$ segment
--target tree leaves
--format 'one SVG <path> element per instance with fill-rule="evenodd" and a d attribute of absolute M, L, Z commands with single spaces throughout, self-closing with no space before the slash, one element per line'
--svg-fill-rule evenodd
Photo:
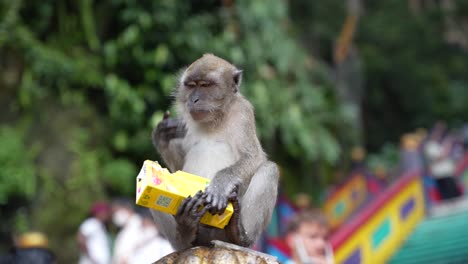
<path fill-rule="evenodd" d="M 0 145 L 2 146 L 0 149 L 0 205 L 7 203 L 9 197 L 14 195 L 19 196 L 23 196 L 30 199 L 35 193 L 37 185 L 37 176 L 34 164 L 34 159 L 37 154 L 37 147 L 26 147 L 24 140 L 24 131 L 20 128 L 5 126 L 0 126 Z"/>

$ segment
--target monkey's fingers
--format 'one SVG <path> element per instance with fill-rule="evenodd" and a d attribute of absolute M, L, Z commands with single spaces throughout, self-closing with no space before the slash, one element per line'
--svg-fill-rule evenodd
<path fill-rule="evenodd" d="M 228 197 L 228 201 L 232 203 L 234 214 L 239 213 L 240 211 L 240 207 L 238 198 L 237 193 L 233 193 Z"/>
<path fill-rule="evenodd" d="M 208 192 L 206 194 L 206 202 L 211 204 L 213 200 L 213 194 L 212 194 Z"/>
<path fill-rule="evenodd" d="M 218 207 L 218 214 L 221 215 L 224 213 L 227 206 L 228 201 L 227 198 L 222 197 L 220 201 Z"/>
<path fill-rule="evenodd" d="M 162 131 L 161 130 L 161 135 L 160 137 L 165 140 L 168 141 L 177 137 L 177 133 L 176 128 L 167 128 Z"/>
<path fill-rule="evenodd" d="M 185 208 L 184 212 L 186 215 L 190 215 L 194 214 L 192 213 L 195 208 L 195 212 L 197 208 L 197 207 L 194 206 L 200 201 L 198 200 L 200 199 L 198 199 L 194 196 L 187 204 Z"/>
<path fill-rule="evenodd" d="M 168 118 L 162 121 L 166 122 L 165 123 L 167 127 L 173 128 L 175 129 L 181 126 L 182 125 L 180 120 L 179 119 L 169 118 Z"/>
<path fill-rule="evenodd" d="M 186 135 L 187 131 L 187 128 L 185 124 L 180 124 L 177 126 L 176 133 L 178 137 L 182 137 Z"/>
<path fill-rule="evenodd" d="M 235 191 L 231 193 L 228 197 L 229 198 L 227 198 L 229 202 L 231 202 L 235 200 L 237 201 L 238 197 L 237 191 Z"/>
<path fill-rule="evenodd" d="M 217 213 L 216 206 L 212 203 L 213 197 L 213 196 L 209 194 L 207 197 L 206 201 L 206 205 L 207 204 L 210 206 L 209 211 L 210 213 L 214 215 L 215 214 Z M 208 202 L 208 199 L 211 199 L 211 202 Z"/>
<path fill-rule="evenodd" d="M 204 202 L 204 199 L 201 199 L 201 193 L 196 193 L 198 194 L 194 196 L 194 198 L 196 201 L 196 202 L 193 206 L 191 210 L 192 215 L 196 215 L 194 216 L 198 217 L 198 211 L 201 205 L 202 206 Z M 202 211 L 204 209 L 203 207 Z"/>
<path fill-rule="evenodd" d="M 227 198 L 220 195 L 215 195 L 217 196 L 214 196 L 212 204 L 215 209 L 215 213 L 220 215 L 225 212 L 224 211 L 227 205 Z"/>
<path fill-rule="evenodd" d="M 199 222 L 202 217 L 210 208 L 210 206 L 206 206 L 200 210 L 197 214 L 197 222 Z"/>
<path fill-rule="evenodd" d="M 168 110 L 164 113 L 163 117 L 163 121 L 165 119 L 168 119 L 170 115 L 170 111 Z"/>
<path fill-rule="evenodd" d="M 182 201 L 181 205 L 180 205 L 176 214 L 176 216 L 180 216 L 181 215 L 185 212 L 185 207 L 186 209 L 187 205 L 191 200 L 191 196 L 188 196 L 187 198 Z"/>
<path fill-rule="evenodd" d="M 203 198 L 203 193 L 202 191 L 198 191 L 194 196 L 193 199 L 195 199 L 197 201 L 196 204 L 200 204 L 200 205 L 204 203 L 205 201 L 204 196 Z"/>

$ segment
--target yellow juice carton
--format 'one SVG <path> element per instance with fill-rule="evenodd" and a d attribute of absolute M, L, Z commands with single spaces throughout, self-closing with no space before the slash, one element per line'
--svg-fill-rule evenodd
<path fill-rule="evenodd" d="M 204 191 L 210 180 L 202 177 L 181 171 L 177 171 L 171 174 L 167 169 L 161 167 L 157 162 L 146 160 L 140 172 L 137 177 L 137 183 L 136 204 L 171 214 L 175 216 L 178 208 L 184 199 L 190 195 L 193 196 L 199 191 Z M 233 208 L 230 202 L 222 215 L 213 215 L 207 212 L 202 217 L 200 221 L 201 223 L 223 229 L 228 224 L 233 212 Z"/>

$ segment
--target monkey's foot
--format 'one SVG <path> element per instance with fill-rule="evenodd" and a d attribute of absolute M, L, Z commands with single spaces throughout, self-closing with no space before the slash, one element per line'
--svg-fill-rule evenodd
<path fill-rule="evenodd" d="M 238 192 L 237 194 L 238 189 L 236 188 L 231 195 L 228 196 L 228 201 L 232 203 L 233 207 L 233 214 L 229 223 L 226 228 L 226 235 L 229 241 L 230 241 L 235 244 L 240 245 L 241 245 L 240 232 L 239 225 L 240 227 L 240 205 L 238 199 Z"/>
<path fill-rule="evenodd" d="M 177 224 L 177 230 L 180 235 L 184 237 L 180 238 L 184 241 L 192 243 L 196 239 L 196 235 L 198 231 L 198 227 L 201 218 L 210 207 L 200 208 L 204 202 L 203 193 L 199 190 L 193 197 L 189 196 L 185 199 L 184 199 L 179 207 L 177 212 L 174 218 Z"/>

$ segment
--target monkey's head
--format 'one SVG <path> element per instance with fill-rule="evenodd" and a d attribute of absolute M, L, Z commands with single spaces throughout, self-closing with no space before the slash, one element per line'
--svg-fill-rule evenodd
<path fill-rule="evenodd" d="M 239 94 L 239 88 L 241 81 L 242 71 L 238 69 L 230 63 L 218 57 L 211 54 L 205 54 L 199 59 L 192 63 L 183 73 L 179 81 L 178 87 L 176 91 L 176 99 L 180 112 L 200 124 L 215 122 L 224 116 L 228 111 L 232 103 Z"/>

